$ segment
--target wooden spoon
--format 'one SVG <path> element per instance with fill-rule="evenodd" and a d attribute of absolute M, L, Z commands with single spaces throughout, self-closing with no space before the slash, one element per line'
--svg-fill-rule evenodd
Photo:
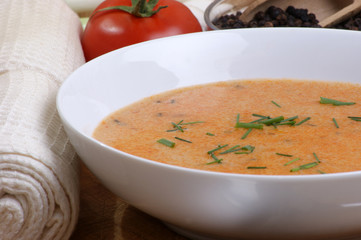
<path fill-rule="evenodd" d="M 320 26 L 323 27 L 328 27 L 341 22 L 355 15 L 359 12 L 361 11 L 361 0 L 353 0 L 353 2 L 347 6 L 341 9 L 335 13 L 324 19 L 319 22 Z"/>
<path fill-rule="evenodd" d="M 243 14 L 239 17 L 239 21 L 240 20 L 244 22 L 249 22 L 254 16 L 257 12 L 261 11 L 260 9 L 264 4 L 265 3 L 269 1 L 270 0 L 255 0 L 249 5 L 247 7 L 242 13 Z M 266 9 L 269 7 L 265 8 Z"/>
<path fill-rule="evenodd" d="M 260 11 L 265 11 L 268 7 L 273 6 L 285 9 L 289 6 L 293 6 L 296 8 L 305 8 L 316 15 L 317 18 L 321 27 L 328 27 L 335 24 L 339 23 L 353 16 L 358 13 L 361 9 L 361 0 L 302 0 L 256 0 L 250 3 L 239 18 L 241 20 L 244 22 L 248 22 L 252 20 L 255 14 Z"/>

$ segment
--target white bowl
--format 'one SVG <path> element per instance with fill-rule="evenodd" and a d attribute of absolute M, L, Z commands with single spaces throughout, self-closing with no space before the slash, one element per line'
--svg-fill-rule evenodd
<path fill-rule="evenodd" d="M 130 204 L 151 215 L 158 218 L 177 231 L 195 239 L 342 239 L 348 237 L 361 235 L 361 172 L 296 176 L 271 176 L 232 174 L 202 171 L 163 164 L 144 159 L 116 150 L 101 143 L 92 138 L 92 132 L 99 122 L 110 113 L 141 98 L 167 90 L 195 84 L 235 79 L 266 78 L 287 78 L 354 82 L 361 83 L 360 59 L 361 55 L 361 33 L 353 31 L 322 29 L 313 29 L 273 28 L 212 31 L 178 36 L 155 40 L 120 49 L 95 59 L 76 70 L 62 85 L 57 98 L 57 106 L 66 131 L 79 155 L 92 172 L 112 191 Z"/>

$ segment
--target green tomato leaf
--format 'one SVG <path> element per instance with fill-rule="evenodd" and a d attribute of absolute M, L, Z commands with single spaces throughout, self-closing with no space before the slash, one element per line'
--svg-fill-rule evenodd
<path fill-rule="evenodd" d="M 101 9 L 94 13 L 96 13 L 102 11 L 114 10 L 118 10 L 126 12 L 133 15 L 133 16 L 140 17 L 151 17 L 162 9 L 168 7 L 166 6 L 162 6 L 158 7 L 155 11 L 154 8 L 157 4 L 159 0 L 149 0 L 149 3 L 145 0 L 132 0 L 132 6 L 114 6 L 108 7 Z"/>

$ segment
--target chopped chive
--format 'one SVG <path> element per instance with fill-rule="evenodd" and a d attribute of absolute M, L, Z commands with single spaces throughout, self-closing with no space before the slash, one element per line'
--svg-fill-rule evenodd
<path fill-rule="evenodd" d="M 257 123 L 261 121 L 266 119 L 270 119 L 270 117 L 269 116 L 265 116 L 257 114 L 252 114 L 252 116 L 259 117 L 259 119 L 249 122 L 252 123 Z"/>
<path fill-rule="evenodd" d="M 316 162 L 310 162 L 312 163 L 305 164 L 300 166 L 296 168 L 294 168 L 289 171 L 294 172 L 304 169 L 308 169 L 318 165 L 318 163 Z"/>
<path fill-rule="evenodd" d="M 212 153 L 211 152 L 211 156 L 214 160 L 214 161 L 206 163 L 206 165 L 212 164 L 215 163 L 222 163 L 222 160 L 224 159 L 219 159 Z"/>
<path fill-rule="evenodd" d="M 296 116 L 291 117 L 283 120 L 280 122 L 285 122 L 292 121 L 298 118 L 297 114 Z"/>
<path fill-rule="evenodd" d="M 180 120 L 177 124 L 177 125 L 181 125 L 182 124 L 184 120 Z"/>
<path fill-rule="evenodd" d="M 361 117 L 355 117 L 349 116 L 348 118 L 355 121 L 361 121 Z"/>
<path fill-rule="evenodd" d="M 166 139 L 162 138 L 162 139 L 157 140 L 157 142 L 169 147 L 172 148 L 175 146 L 175 143 Z"/>
<path fill-rule="evenodd" d="M 249 134 L 252 130 L 254 128 L 249 128 L 246 132 L 241 138 L 241 139 L 245 139 Z"/>
<path fill-rule="evenodd" d="M 320 98 L 320 103 L 323 104 L 331 104 L 335 106 L 350 105 L 352 105 L 356 103 L 354 102 L 344 102 L 332 99 L 321 97 Z"/>
<path fill-rule="evenodd" d="M 257 119 L 253 121 L 249 122 L 250 123 L 257 123 L 265 119 L 266 118 L 261 118 Z"/>
<path fill-rule="evenodd" d="M 207 131 L 206 135 L 213 136 L 215 136 L 215 134 L 208 132 Z"/>
<path fill-rule="evenodd" d="M 226 144 L 222 146 L 220 145 L 216 148 L 207 152 L 209 154 L 211 154 L 216 151 L 228 146 L 228 144 Z"/>
<path fill-rule="evenodd" d="M 252 116 L 263 118 L 269 118 L 269 116 L 266 116 L 258 114 L 252 114 Z"/>
<path fill-rule="evenodd" d="M 256 147 L 249 145 L 247 145 L 241 148 L 243 150 L 247 150 L 251 152 L 253 152 L 255 148 Z"/>
<path fill-rule="evenodd" d="M 294 125 L 298 126 L 311 119 L 312 118 L 308 117 L 299 122 Z"/>
<path fill-rule="evenodd" d="M 178 129 L 173 129 L 169 130 L 166 130 L 166 132 L 171 132 L 178 131 Z"/>
<path fill-rule="evenodd" d="M 179 127 L 179 123 L 177 124 L 173 122 L 170 123 L 175 127 L 173 128 L 175 128 L 180 131 L 183 132 L 184 132 L 184 131 L 180 125 Z M 183 120 L 180 122 L 181 123 Z"/>
<path fill-rule="evenodd" d="M 277 155 L 288 157 L 292 157 L 293 155 L 286 154 L 278 153 L 276 152 Z"/>
<path fill-rule="evenodd" d="M 273 118 L 260 121 L 260 123 L 267 125 L 271 125 L 271 124 L 280 122 L 280 121 L 284 120 L 284 117 L 282 116 L 277 117 Z"/>
<path fill-rule="evenodd" d="M 321 162 L 316 154 L 316 153 L 313 152 L 313 155 L 318 163 L 320 163 Z"/>
<path fill-rule="evenodd" d="M 332 118 L 332 120 L 334 123 L 337 129 L 338 127 L 339 129 L 339 126 L 335 118 Z"/>
<path fill-rule="evenodd" d="M 321 174 L 327 174 L 325 172 L 321 170 L 316 170 Z"/>
<path fill-rule="evenodd" d="M 294 121 L 289 121 L 285 122 L 280 122 L 276 124 L 276 126 L 279 125 L 295 125 L 296 122 Z"/>
<path fill-rule="evenodd" d="M 236 124 L 239 123 L 240 115 L 241 114 L 237 114 L 236 119 Z"/>
<path fill-rule="evenodd" d="M 256 147 L 249 145 L 248 145 L 241 147 L 240 151 L 241 150 L 245 150 L 242 152 L 235 152 L 235 154 L 249 154 L 253 152 L 255 148 Z"/>
<path fill-rule="evenodd" d="M 224 154 L 237 151 L 240 150 L 241 150 L 240 145 L 236 145 L 218 154 Z"/>
<path fill-rule="evenodd" d="M 281 106 L 274 101 L 272 99 L 271 103 L 272 103 L 278 107 L 281 108 Z"/>
<path fill-rule="evenodd" d="M 284 166 L 286 166 L 292 164 L 294 162 L 299 160 L 301 158 L 295 158 L 290 161 L 284 164 Z"/>
<path fill-rule="evenodd" d="M 249 128 L 263 129 L 263 125 L 262 124 L 250 123 L 237 122 L 235 128 L 246 128 L 251 129 Z"/>
<path fill-rule="evenodd" d="M 191 141 L 180 138 L 179 137 L 175 137 L 175 139 L 180 140 L 185 142 L 192 143 Z"/>
<path fill-rule="evenodd" d="M 187 125 L 191 124 L 204 123 L 204 121 L 194 121 L 192 122 L 180 123 L 177 125 Z"/>
<path fill-rule="evenodd" d="M 264 166 L 248 166 L 247 169 L 265 169 L 268 167 Z"/>

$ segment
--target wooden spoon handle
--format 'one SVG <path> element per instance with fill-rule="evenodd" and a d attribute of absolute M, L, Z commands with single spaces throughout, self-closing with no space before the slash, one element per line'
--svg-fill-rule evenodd
<path fill-rule="evenodd" d="M 328 27 L 335 24 L 339 23 L 346 19 L 351 17 L 358 13 L 361 9 L 361 0 L 354 0 L 351 4 L 343 8 L 332 15 L 324 19 L 319 23 L 321 27 Z"/>
<path fill-rule="evenodd" d="M 250 4 L 249 4 L 245 10 L 239 18 L 241 21 L 246 22 L 249 20 L 248 18 L 251 13 L 257 8 L 264 3 L 268 1 L 269 0 L 256 0 L 254 1 Z M 253 17 L 252 15 L 251 17 Z"/>

